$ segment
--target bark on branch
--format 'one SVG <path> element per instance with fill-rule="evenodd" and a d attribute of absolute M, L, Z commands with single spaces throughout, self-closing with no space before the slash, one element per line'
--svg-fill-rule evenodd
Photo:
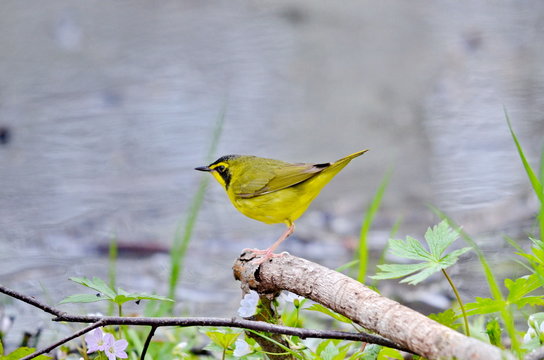
<path fill-rule="evenodd" d="M 243 253 L 235 263 L 233 267 L 235 278 L 241 281 L 243 290 L 253 289 L 262 294 L 276 294 L 282 290 L 287 290 L 319 303 L 347 317 L 365 328 L 374 332 L 415 353 L 431 359 L 448 359 L 487 360 L 511 358 L 497 347 L 463 335 L 434 321 L 423 315 L 375 292 L 357 281 L 342 274 L 306 260 L 289 255 L 273 258 L 259 265 L 252 262 L 254 255 L 250 253 Z"/>

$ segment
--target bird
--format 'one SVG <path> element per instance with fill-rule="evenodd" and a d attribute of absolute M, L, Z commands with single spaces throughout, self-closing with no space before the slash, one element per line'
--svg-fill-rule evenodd
<path fill-rule="evenodd" d="M 320 163 L 292 163 L 249 155 L 228 155 L 222 156 L 208 166 L 195 167 L 195 170 L 209 172 L 225 190 L 231 202 L 236 209 L 248 217 L 269 224 L 283 223 L 288 227 L 277 241 L 265 250 L 253 249 L 246 249 L 258 255 L 265 255 L 256 262 L 261 263 L 270 258 L 282 255 L 273 253 L 275 249 L 294 232 L 295 228 L 294 222 L 304 213 L 326 184 L 352 160 L 368 151 L 368 148 L 346 156 L 334 162 Z"/>

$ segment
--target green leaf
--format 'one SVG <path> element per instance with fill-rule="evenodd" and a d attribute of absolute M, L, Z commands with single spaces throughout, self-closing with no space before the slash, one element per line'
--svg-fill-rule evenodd
<path fill-rule="evenodd" d="M 465 304 L 465 308 L 467 312 L 467 314 L 472 315 L 478 314 L 480 315 L 493 313 L 502 311 L 507 305 L 504 300 L 498 300 L 487 298 L 476 297 L 475 302 L 471 303 Z"/>
<path fill-rule="evenodd" d="M 101 293 L 105 296 L 113 300 L 117 294 L 114 290 L 101 279 L 94 276 L 92 280 L 84 277 L 80 278 L 76 277 L 71 277 L 70 280 L 97 291 Z"/>
<path fill-rule="evenodd" d="M 515 280 L 505 279 L 504 283 L 509 292 L 507 297 L 507 301 L 511 303 L 515 303 L 531 292 L 539 288 L 541 284 L 540 283 L 537 276 L 533 273 L 532 275 L 521 277 Z"/>
<path fill-rule="evenodd" d="M 347 354 L 350 350 L 351 344 L 348 344 L 338 348 L 338 352 L 336 356 L 334 356 L 332 360 L 343 360 L 345 359 Z"/>
<path fill-rule="evenodd" d="M 425 234 L 425 239 L 429 247 L 431 253 L 435 259 L 440 259 L 443 253 L 459 236 L 458 232 L 454 230 L 448 225 L 447 221 L 443 220 L 438 224 L 433 227 L 428 229 Z"/>
<path fill-rule="evenodd" d="M 339 353 L 339 351 L 337 347 L 333 342 L 334 341 L 326 341 L 327 345 L 323 348 L 321 352 L 319 353 L 320 359 L 325 360 L 333 360 Z"/>
<path fill-rule="evenodd" d="M 121 305 L 129 301 L 148 300 L 173 301 L 173 300 L 163 296 L 147 294 L 145 293 L 130 293 L 120 288 L 115 291 L 100 278 L 94 277 L 92 280 L 84 277 L 80 278 L 76 277 L 72 277 L 70 280 L 97 291 L 100 294 L 78 294 L 70 296 L 62 300 L 59 304 L 68 303 L 87 303 L 108 300 L 120 305 Z"/>
<path fill-rule="evenodd" d="M 212 341 L 223 349 L 227 349 L 231 346 L 233 345 L 240 333 L 223 332 L 217 331 L 207 331 L 209 332 L 205 332 L 205 333 Z"/>
<path fill-rule="evenodd" d="M 424 269 L 417 273 L 412 275 L 405 278 L 400 281 L 402 283 L 407 283 L 413 285 L 417 285 L 417 284 L 431 276 L 435 273 L 441 270 L 441 267 L 435 264 L 428 264 L 428 266 Z"/>
<path fill-rule="evenodd" d="M 544 299 L 540 296 L 525 296 L 514 303 L 520 308 L 521 308 L 525 306 L 543 306 L 544 304 Z"/>
<path fill-rule="evenodd" d="M 0 360 L 18 360 L 35 352 L 37 350 L 33 348 L 24 347 L 20 347 L 12 352 L 6 356 L 0 356 Z M 40 355 L 36 357 L 33 359 L 40 360 L 47 360 L 52 359 L 52 357 L 45 355 Z"/>
<path fill-rule="evenodd" d="M 502 330 L 499 323 L 498 319 L 495 318 L 491 320 L 486 324 L 486 332 L 489 338 L 491 344 L 500 348 L 504 349 L 504 345 L 503 347 L 501 340 L 502 336 Z"/>
<path fill-rule="evenodd" d="M 386 347 L 382 347 L 378 355 L 377 360 L 389 360 L 393 359 L 400 360 L 404 360 L 404 356 L 398 350 Z"/>
<path fill-rule="evenodd" d="M 411 274 L 417 271 L 419 271 L 429 266 L 429 263 L 419 263 L 415 264 L 388 264 L 376 265 L 380 271 L 375 275 L 370 277 L 373 279 L 391 279 L 403 277 Z"/>
<path fill-rule="evenodd" d="M 443 220 L 437 225 L 427 230 L 425 234 L 425 240 L 429 246 L 430 252 L 426 250 L 418 240 L 408 236 L 405 241 L 394 239 L 389 239 L 389 247 L 394 255 L 410 259 L 423 261 L 416 264 L 385 264 L 377 266 L 380 271 L 370 278 L 377 279 L 387 279 L 398 278 L 406 276 L 401 282 L 409 283 L 415 285 L 424 280 L 433 274 L 455 264 L 460 255 L 472 249 L 467 247 L 453 251 L 443 257 L 444 250 L 450 245 L 459 237 L 459 233 L 449 226 L 447 221 Z"/>
<path fill-rule="evenodd" d="M 459 329 L 461 326 L 461 324 L 457 322 L 458 317 L 454 310 L 452 309 L 448 309 L 440 313 L 434 314 L 430 314 L 428 317 L 433 320 L 441 324 L 451 328 L 455 330 Z"/>
<path fill-rule="evenodd" d="M 145 293 L 130 293 L 118 287 L 118 295 L 112 300 L 117 304 L 121 305 L 128 301 L 149 300 L 169 301 L 173 302 L 173 300 L 163 296 L 147 294 Z"/>
<path fill-rule="evenodd" d="M 417 260 L 422 260 L 426 261 L 431 259 L 430 254 L 421 244 L 419 241 L 409 236 L 408 236 L 405 241 L 398 239 L 389 239 L 389 247 L 393 254 L 399 257 Z"/>
<path fill-rule="evenodd" d="M 61 301 L 60 302 L 59 304 L 72 303 L 88 303 L 109 300 L 111 300 L 105 297 L 104 297 L 99 294 L 76 294 L 67 297 Z"/>
<path fill-rule="evenodd" d="M 306 310 L 314 311 L 322 313 L 331 317 L 341 322 L 347 323 L 350 324 L 352 323 L 352 320 L 327 308 L 322 305 L 318 304 L 313 304 L 313 305 L 305 309 Z"/>
<path fill-rule="evenodd" d="M 442 268 L 444 269 L 453 265 L 457 262 L 459 257 L 463 254 L 471 250 L 473 248 L 467 247 L 455 250 L 441 258 L 439 262 L 440 262 Z"/>
<path fill-rule="evenodd" d="M 360 358 L 363 360 L 376 360 L 382 348 L 382 346 L 374 344 L 368 344 L 365 348 L 363 352 L 363 356 Z"/>

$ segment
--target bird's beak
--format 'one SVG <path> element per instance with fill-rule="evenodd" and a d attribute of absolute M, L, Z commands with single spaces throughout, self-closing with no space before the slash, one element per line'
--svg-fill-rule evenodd
<path fill-rule="evenodd" d="M 213 170 L 207 166 L 203 166 L 201 167 L 196 167 L 195 170 L 209 172 Z"/>

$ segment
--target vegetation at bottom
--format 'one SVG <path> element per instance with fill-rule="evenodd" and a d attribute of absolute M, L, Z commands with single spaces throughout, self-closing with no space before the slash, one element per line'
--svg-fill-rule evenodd
<path fill-rule="evenodd" d="M 451 295 L 455 300 L 447 310 L 430 316 L 435 321 L 508 351 L 520 359 L 530 352 L 544 346 L 544 312 L 539 312 L 544 303 L 544 158 L 541 153 L 540 168 L 535 171 L 530 164 L 505 112 L 506 120 L 522 164 L 540 206 L 535 218 L 534 232 L 525 239 L 517 240 L 505 237 L 497 240 L 509 245 L 511 250 L 503 258 L 514 258 L 523 274 L 499 281 L 484 252 L 463 228 L 437 209 L 433 209 L 440 219 L 437 224 L 432 224 L 424 234 L 415 234 L 404 239 L 394 238 L 401 221 L 393 226 L 388 244 L 379 260 L 376 273 L 368 278 L 369 251 L 367 238 L 374 218 L 378 211 L 392 173 L 385 176 L 363 218 L 358 249 L 354 260 L 338 269 L 379 291 L 381 282 L 386 279 L 400 279 L 401 283 L 419 286 L 434 274 L 439 274 L 451 289 Z M 376 345 L 350 341 L 327 339 L 302 339 L 296 336 L 281 336 L 280 340 L 271 334 L 249 330 L 205 327 L 193 328 L 158 328 L 146 351 L 146 359 L 264 359 L 267 352 L 261 345 L 263 340 L 273 344 L 291 358 L 332 360 L 353 359 L 403 359 L 403 355 L 397 350 Z M 178 230 L 172 247 L 168 296 L 128 292 L 115 286 L 116 246 L 113 240 L 110 255 L 110 269 L 108 282 L 98 278 L 75 277 L 71 280 L 89 289 L 88 293 L 76 294 L 68 297 L 61 302 L 83 303 L 101 301 L 108 304 L 105 310 L 123 316 L 123 305 L 129 302 L 147 301 L 143 316 L 175 315 L 175 290 L 180 280 L 187 248 L 207 184 L 207 179 L 203 178 L 183 224 Z M 253 316 L 273 323 L 294 327 L 323 327 L 325 323 L 328 329 L 364 331 L 349 319 L 307 299 L 285 292 L 271 302 L 263 301 L 255 292 L 250 292 L 241 301 L 238 315 L 244 317 Z M 139 326 L 106 326 L 95 330 L 62 346 L 48 355 L 41 355 L 36 359 L 140 359 L 150 328 Z M 489 293 L 488 297 L 478 297 L 465 302 L 456 285 L 459 280 L 452 276 L 449 269 L 465 256 L 472 256 L 478 259 Z M 0 360 L 19 359 L 33 352 L 34 348 L 27 343 L 9 352 L 4 349 L 3 344 L 10 319 L 0 319 Z M 218 120 L 208 158 L 212 158 L 221 132 L 223 115 Z M 397 262 L 385 261 L 393 257 Z"/>

